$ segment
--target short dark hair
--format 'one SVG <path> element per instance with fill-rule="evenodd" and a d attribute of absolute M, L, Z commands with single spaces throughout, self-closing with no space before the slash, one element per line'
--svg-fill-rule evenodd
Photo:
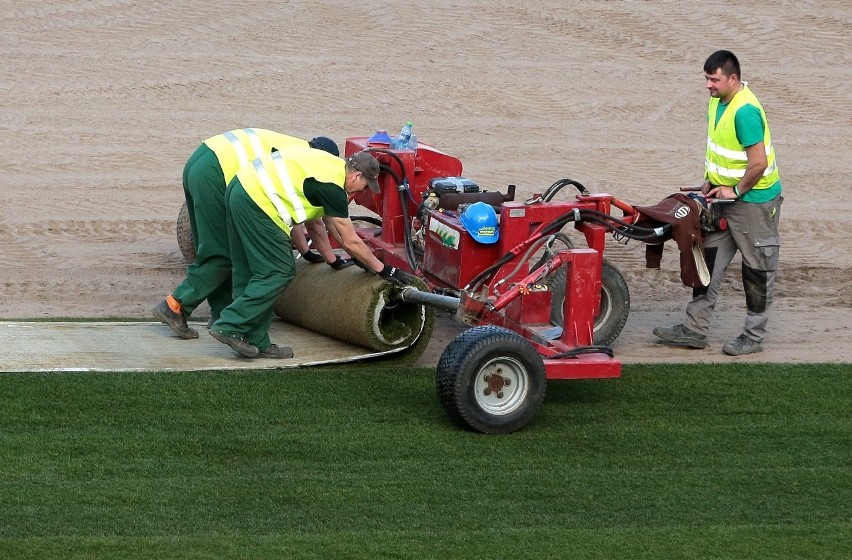
<path fill-rule="evenodd" d="M 704 65 L 704 72 L 708 74 L 712 74 L 721 69 L 723 73 L 728 76 L 735 74 L 741 79 L 740 67 L 738 59 L 732 52 L 725 50 L 719 50 L 710 55 L 707 59 Z"/>

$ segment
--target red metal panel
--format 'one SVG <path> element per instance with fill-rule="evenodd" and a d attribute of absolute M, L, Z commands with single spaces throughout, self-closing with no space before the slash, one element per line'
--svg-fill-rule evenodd
<path fill-rule="evenodd" d="M 571 254 L 571 259 L 567 266 L 565 297 L 563 308 L 563 328 L 562 339 L 563 343 L 569 346 L 588 346 L 593 344 L 593 330 L 596 307 L 596 294 L 600 289 L 600 269 L 598 265 L 598 252 L 591 249 L 576 249 L 566 252 Z"/>
<path fill-rule="evenodd" d="M 472 238 L 454 214 L 429 211 L 422 271 L 429 277 L 441 282 L 447 287 L 461 289 L 483 270 L 494 263 L 499 256 L 497 244 L 480 244 Z"/>
<path fill-rule="evenodd" d="M 622 363 L 617 359 L 611 358 L 604 353 L 580 355 L 574 358 L 552 359 L 544 359 L 547 380 L 616 378 L 620 376 Z"/>
<path fill-rule="evenodd" d="M 538 325 L 550 325 L 550 309 L 552 293 L 547 289 L 540 290 L 534 288 L 529 290 L 525 290 L 520 293 L 520 296 L 510 302 L 505 309 L 506 314 L 509 319 L 518 323 L 529 326 Z"/>

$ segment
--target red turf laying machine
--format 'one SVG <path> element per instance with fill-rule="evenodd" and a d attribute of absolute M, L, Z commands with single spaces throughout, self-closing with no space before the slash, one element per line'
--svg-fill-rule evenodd
<path fill-rule="evenodd" d="M 449 310 L 462 322 L 473 325 L 451 342 L 442 354 L 436 372 L 437 393 L 447 413 L 460 426 L 486 433 L 510 433 L 528 424 L 544 397 L 547 379 L 618 378 L 622 366 L 608 346 L 617 338 L 626 322 L 630 304 L 628 287 L 620 272 L 602 257 L 607 234 L 659 244 L 665 229 L 636 227 L 637 209 L 607 194 L 590 194 L 582 184 L 565 178 L 525 201 L 515 201 L 515 186 L 508 185 L 506 193 L 487 191 L 463 176 L 460 160 L 420 142 L 415 150 L 397 150 L 363 136 L 346 139 L 345 157 L 362 150 L 369 150 L 382 166 L 380 195 L 365 189 L 355 197 L 355 202 L 379 216 L 354 219 L 360 236 L 382 261 L 419 277 L 431 291 L 402 287 L 397 294 L 398 300 Z M 562 230 L 571 223 L 587 246 L 578 248 Z M 579 190 L 573 200 L 554 200 L 555 195 L 567 185 Z"/>

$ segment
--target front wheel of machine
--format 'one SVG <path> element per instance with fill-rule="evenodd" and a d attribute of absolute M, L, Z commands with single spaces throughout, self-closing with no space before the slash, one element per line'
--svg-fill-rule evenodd
<path fill-rule="evenodd" d="M 440 357 L 436 372 L 436 388 L 441 404 L 453 422 L 464 428 L 487 434 L 504 434 L 516 431 L 530 423 L 545 394 L 546 388 L 546 371 L 541 356 L 530 343 L 514 332 L 504 328 L 489 325 L 470 328 L 462 333 L 448 345 Z"/>

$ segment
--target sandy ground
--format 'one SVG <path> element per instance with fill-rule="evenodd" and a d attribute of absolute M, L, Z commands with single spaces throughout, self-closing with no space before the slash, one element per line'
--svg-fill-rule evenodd
<path fill-rule="evenodd" d="M 203 138 L 235 127 L 260 126 L 307 138 L 321 133 L 337 139 L 397 128 L 410 118 L 420 139 L 462 159 L 466 175 L 491 191 L 513 182 L 525 196 L 567 176 L 636 205 L 653 204 L 684 185 L 697 183 L 702 170 L 706 100 L 701 64 L 710 52 L 725 47 L 740 55 L 744 76 L 765 105 L 771 125 L 784 185 L 783 245 L 776 306 L 764 353 L 742 359 L 773 362 L 848 361 L 852 358 L 851 201 L 848 178 L 852 163 L 852 47 L 852 7 L 847 0 L 744 3 L 734 12 L 728 2 L 634 1 L 485 1 L 331 2 L 69 1 L 43 2 L 0 0 L 0 57 L 3 61 L 0 149 L 0 319 L 84 317 L 141 319 L 182 278 L 184 264 L 175 239 L 176 216 L 183 201 L 180 178 L 184 162 Z M 632 315 L 614 350 L 624 361 L 722 361 L 721 344 L 738 333 L 745 312 L 737 271 L 732 270 L 721 299 L 707 351 L 672 349 L 656 344 L 650 330 L 658 323 L 677 322 L 690 292 L 680 285 L 674 246 L 668 250 L 661 270 L 645 270 L 642 245 L 612 243 L 607 255 L 624 272 L 632 293 Z M 432 364 L 457 327 L 444 320 L 421 364 Z"/>

